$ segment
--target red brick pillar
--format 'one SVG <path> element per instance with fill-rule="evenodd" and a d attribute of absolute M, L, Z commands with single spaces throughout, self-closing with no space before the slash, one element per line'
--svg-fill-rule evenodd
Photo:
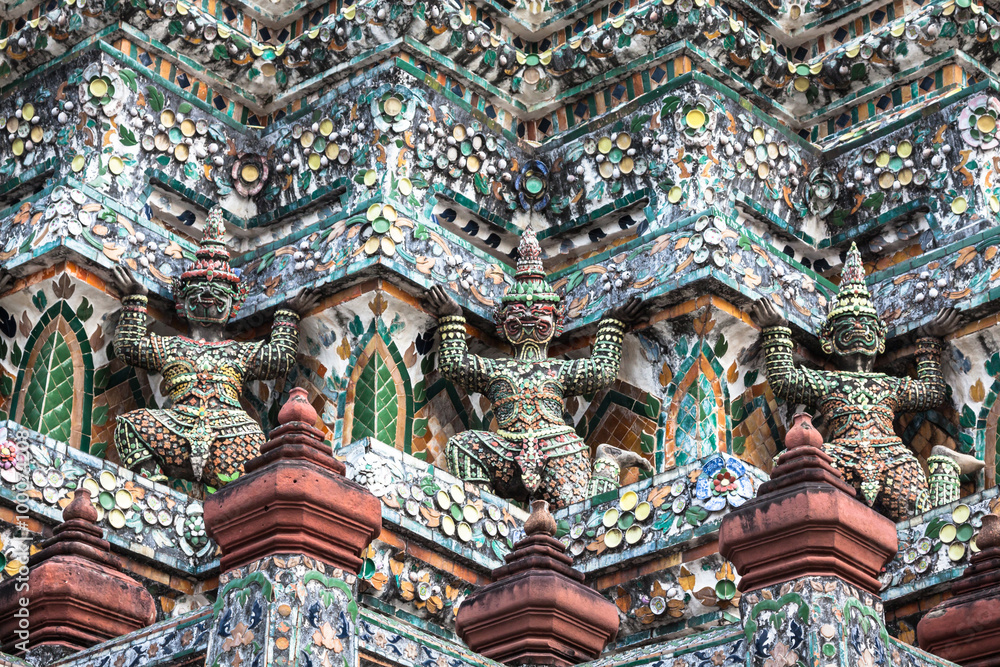
<path fill-rule="evenodd" d="M 264 667 L 298 664 L 302 650 L 310 653 L 314 664 L 357 665 L 358 656 L 358 624 L 357 575 L 363 561 L 360 555 L 381 531 L 381 502 L 368 491 L 344 476 L 345 466 L 333 457 L 331 447 L 323 442 L 323 434 L 314 425 L 318 418 L 302 389 L 296 388 L 278 414 L 279 427 L 272 431 L 259 456 L 245 464 L 245 474 L 204 501 L 205 526 L 222 550 L 216 622 L 209 644 L 205 665 L 255 664 Z M 250 641 L 246 638 L 267 636 L 267 641 Z"/>
<path fill-rule="evenodd" d="M 279 426 L 271 432 L 269 441 L 261 447 L 261 455 L 246 464 L 244 475 L 208 497 L 203 504 L 207 531 L 222 549 L 221 567 L 225 572 L 275 553 L 298 554 L 309 556 L 351 573 L 357 573 L 362 562 L 361 553 L 381 531 L 381 502 L 365 489 L 344 477 L 345 465 L 333 457 L 330 446 L 324 443 L 323 433 L 313 426 L 318 416 L 307 400 L 305 390 L 296 387 L 278 415 Z"/>
<path fill-rule="evenodd" d="M 789 449 L 782 455 L 770 481 L 760 486 L 757 497 L 724 517 L 720 530 L 719 552 L 733 563 L 741 578 L 738 587 L 743 593 L 740 603 L 741 618 L 748 641 L 748 665 L 797 664 L 852 667 L 862 664 L 876 664 L 893 650 L 885 628 L 878 573 L 897 551 L 896 525 L 855 498 L 855 491 L 832 465 L 832 459 L 821 448 L 819 433 L 797 415 L 798 420 L 785 442 Z"/>

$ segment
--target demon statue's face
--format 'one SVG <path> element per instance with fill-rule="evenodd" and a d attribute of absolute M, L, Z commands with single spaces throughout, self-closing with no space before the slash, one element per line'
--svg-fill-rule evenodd
<path fill-rule="evenodd" d="M 825 324 L 821 332 L 821 341 L 824 352 L 844 356 L 858 355 L 873 358 L 885 350 L 886 338 L 886 327 L 878 316 L 866 313 L 861 313 L 856 315 L 846 315 L 833 319 Z"/>
<path fill-rule="evenodd" d="M 551 303 L 528 304 L 522 303 L 512 303 L 504 306 L 499 315 L 500 320 L 499 327 L 507 341 L 516 347 L 527 344 L 543 349 L 547 347 L 557 333 L 560 317 L 556 307 Z"/>
<path fill-rule="evenodd" d="M 203 235 L 196 253 L 196 261 L 178 278 L 174 279 L 172 286 L 177 314 L 193 325 L 205 327 L 222 327 L 237 313 L 247 297 L 248 285 L 240 279 L 239 270 L 232 269 L 229 262 L 230 255 L 225 243 L 225 230 L 222 208 L 216 207 L 211 210 L 205 223 Z"/>
<path fill-rule="evenodd" d="M 182 300 L 183 315 L 190 323 L 203 326 L 225 325 L 232 315 L 235 293 L 231 285 L 220 281 L 195 280 L 186 284 L 183 289 Z"/>

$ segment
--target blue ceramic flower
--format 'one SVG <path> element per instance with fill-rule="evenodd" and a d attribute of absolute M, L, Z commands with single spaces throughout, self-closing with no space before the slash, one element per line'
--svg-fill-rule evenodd
<path fill-rule="evenodd" d="M 706 460 L 696 483 L 695 495 L 710 512 L 724 509 L 728 503 L 731 507 L 738 507 L 754 496 L 754 486 L 745 466 L 739 459 L 719 453 Z"/>
<path fill-rule="evenodd" d="M 547 166 L 541 161 L 533 160 L 525 163 L 515 180 L 514 189 L 517 194 L 521 208 L 527 211 L 531 210 L 540 211 L 546 207 L 550 199 L 548 192 L 548 183 L 549 171 Z"/>

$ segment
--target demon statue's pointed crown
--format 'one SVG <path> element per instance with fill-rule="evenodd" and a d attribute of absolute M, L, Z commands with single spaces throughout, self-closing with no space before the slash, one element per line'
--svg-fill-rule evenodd
<path fill-rule="evenodd" d="M 236 314 L 247 297 L 248 287 L 231 267 L 229 262 L 230 256 L 225 240 L 225 228 L 222 207 L 214 207 L 209 213 L 204 226 L 203 235 L 196 253 L 196 260 L 180 277 L 173 280 L 172 289 L 178 314 L 185 318 L 184 300 L 194 286 L 209 283 L 221 293 L 231 297 L 230 317 Z"/>
<path fill-rule="evenodd" d="M 865 271 L 860 253 L 856 245 L 852 243 L 843 268 L 839 289 L 832 308 L 820 332 L 821 346 L 826 353 L 851 354 L 862 354 L 872 356 L 885 351 L 886 326 L 879 316 L 865 281 Z"/>
<path fill-rule="evenodd" d="M 518 247 L 517 268 L 513 285 L 507 288 L 495 313 L 495 318 L 499 328 L 504 330 L 505 322 L 510 318 L 520 318 L 533 311 L 537 314 L 546 314 L 552 317 L 554 330 L 551 334 L 553 338 L 561 333 L 563 325 L 563 315 L 562 298 L 551 287 L 547 281 L 541 258 L 541 250 L 534 232 L 530 226 L 523 231 Z"/>

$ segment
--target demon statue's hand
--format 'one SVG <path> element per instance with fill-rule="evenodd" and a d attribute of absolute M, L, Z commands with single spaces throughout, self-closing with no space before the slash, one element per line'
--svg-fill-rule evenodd
<path fill-rule="evenodd" d="M 125 266 L 119 264 L 112 269 L 112 284 L 122 297 L 130 295 L 148 295 L 148 289 L 138 281 L 129 269 Z"/>
<path fill-rule="evenodd" d="M 439 318 L 444 316 L 453 315 L 462 315 L 462 309 L 454 299 L 446 293 L 440 285 L 436 285 L 427 292 L 426 303 L 431 313 Z"/>
<path fill-rule="evenodd" d="M 762 298 L 755 302 L 750 308 L 749 313 L 751 319 L 760 329 L 779 326 L 787 326 L 787 321 L 778 311 L 773 301 L 769 298 Z"/>
<path fill-rule="evenodd" d="M 0 294 L 1 294 L 7 291 L 15 281 L 15 279 L 13 275 L 4 269 L 0 269 Z"/>
<path fill-rule="evenodd" d="M 310 288 L 304 288 L 286 303 L 285 308 L 296 313 L 301 317 L 305 317 L 308 313 L 318 305 L 320 298 L 318 291 Z"/>
<path fill-rule="evenodd" d="M 640 321 L 645 305 L 640 295 L 634 295 L 626 302 L 614 308 L 607 313 L 607 317 L 618 320 L 627 326 L 635 324 Z"/>
<path fill-rule="evenodd" d="M 918 328 L 916 333 L 920 337 L 928 337 L 943 338 L 957 331 L 961 324 L 962 316 L 956 309 L 948 307 L 940 310 L 934 318 L 928 323 Z"/>

